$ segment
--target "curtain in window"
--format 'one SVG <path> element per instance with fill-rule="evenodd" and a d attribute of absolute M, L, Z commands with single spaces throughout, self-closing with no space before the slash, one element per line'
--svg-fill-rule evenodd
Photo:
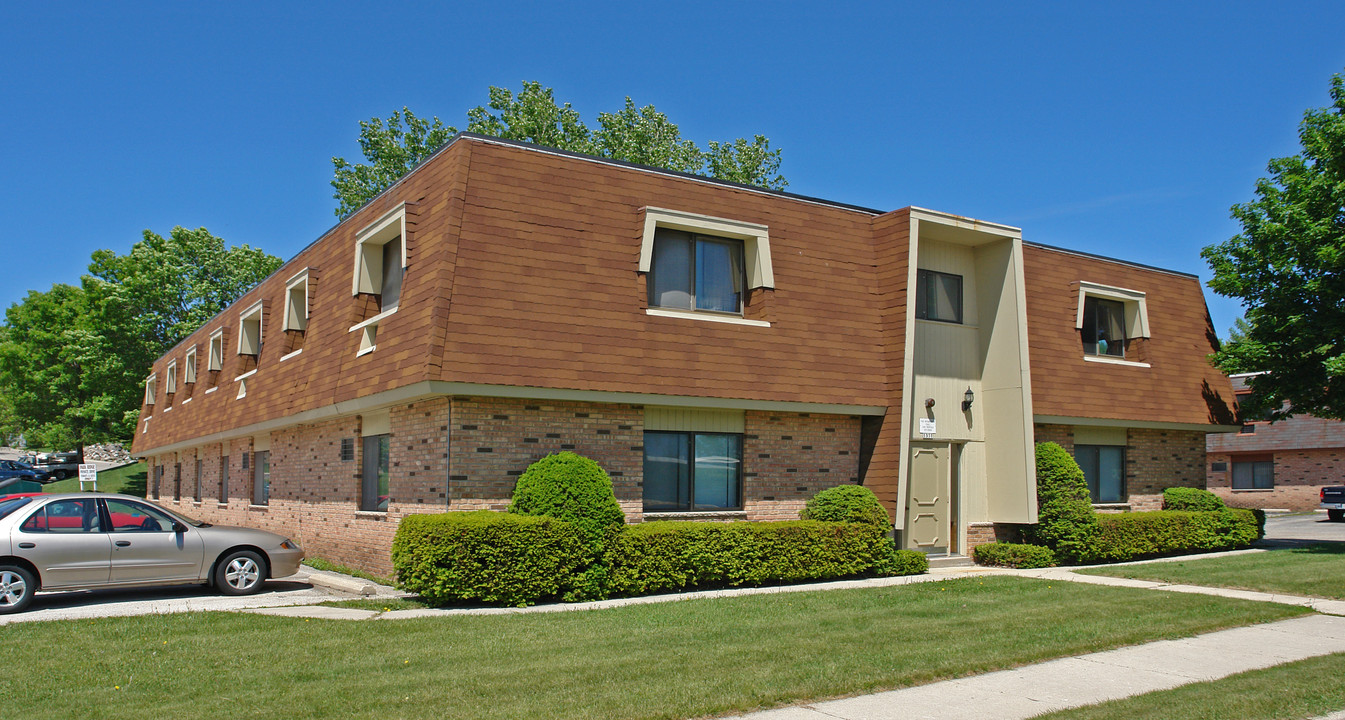
<path fill-rule="evenodd" d="M 719 510 L 739 507 L 740 491 L 741 437 L 737 435 L 717 434 L 698 434 L 694 436 L 695 454 L 695 510 Z"/>
<path fill-rule="evenodd" d="M 259 451 L 254 453 L 253 465 L 254 473 L 254 490 L 253 505 L 265 505 L 269 503 L 269 486 L 270 482 L 269 451 Z"/>
<path fill-rule="evenodd" d="M 955 322 L 961 322 L 961 276 L 942 273 L 931 273 L 932 283 L 935 301 L 932 306 L 931 318 L 944 321 Z"/>
<path fill-rule="evenodd" d="M 1075 458 L 1084 473 L 1092 502 L 1097 503 L 1123 502 L 1125 498 L 1124 479 L 1124 446 L 1075 445 Z"/>
<path fill-rule="evenodd" d="M 382 434 L 363 437 L 362 477 L 360 510 L 387 512 L 389 501 L 390 434 Z"/>
<path fill-rule="evenodd" d="M 649 301 L 652 307 L 691 309 L 691 256 L 692 248 L 689 234 L 675 231 L 660 231 L 655 238 L 652 265 L 653 270 L 648 279 L 650 283 Z"/>
<path fill-rule="evenodd" d="M 689 509 L 690 497 L 690 464 L 688 454 L 688 445 L 685 434 L 647 432 L 644 437 L 644 448 L 645 452 L 643 490 L 645 511 L 653 512 L 682 510 Z"/>
<path fill-rule="evenodd" d="M 1254 462 L 1233 462 L 1233 489 L 1270 489 L 1274 487 L 1273 478 L 1273 461 L 1258 461 Z"/>
<path fill-rule="evenodd" d="M 739 288 L 741 282 L 740 273 L 734 270 L 742 266 L 734 261 L 735 246 L 725 243 L 703 240 L 698 240 L 696 247 L 696 281 L 695 296 L 697 309 L 724 312 L 737 312 L 741 310 Z"/>
<path fill-rule="evenodd" d="M 381 310 L 385 311 L 390 310 L 398 306 L 403 274 L 402 255 L 402 240 L 400 236 L 388 242 L 382 248 L 383 275 L 382 280 L 382 291 L 380 295 Z"/>

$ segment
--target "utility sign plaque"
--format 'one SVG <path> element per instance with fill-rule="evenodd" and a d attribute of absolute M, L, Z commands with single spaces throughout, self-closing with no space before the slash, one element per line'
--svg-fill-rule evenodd
<path fill-rule="evenodd" d="M 95 464 L 78 464 L 78 473 L 80 485 L 80 489 L 83 490 L 85 483 L 91 483 L 95 492 L 97 488 L 96 485 L 97 469 Z"/>
<path fill-rule="evenodd" d="M 934 419 L 930 418 L 918 418 L 918 428 L 921 435 L 926 437 L 930 437 L 936 434 L 936 423 Z"/>

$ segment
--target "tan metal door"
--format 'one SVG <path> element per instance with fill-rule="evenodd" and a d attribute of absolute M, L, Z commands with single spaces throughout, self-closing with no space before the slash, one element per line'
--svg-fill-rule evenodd
<path fill-rule="evenodd" d="M 951 525 L 949 513 L 950 485 L 949 458 L 950 448 L 947 443 L 912 443 L 909 486 L 906 510 L 905 548 L 930 553 L 946 553 L 950 547 Z"/>

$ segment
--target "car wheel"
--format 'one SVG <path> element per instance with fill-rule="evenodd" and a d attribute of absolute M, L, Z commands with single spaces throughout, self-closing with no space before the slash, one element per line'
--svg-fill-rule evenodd
<path fill-rule="evenodd" d="M 1331 509 L 1327 511 L 1328 513 L 1328 517 L 1330 521 L 1338 522 L 1345 521 L 1345 510 L 1339 510 Z"/>
<path fill-rule="evenodd" d="M 37 587 L 35 579 L 29 571 L 21 567 L 12 565 L 0 565 L 0 614 L 23 612 L 31 602 Z"/>
<path fill-rule="evenodd" d="M 68 473 L 64 470 L 59 470 L 54 473 L 55 478 L 59 481 L 66 479 Z"/>
<path fill-rule="evenodd" d="M 246 549 L 229 553 L 221 558 L 215 568 L 215 587 L 224 595 L 244 595 L 256 593 L 260 590 L 267 574 L 265 559 L 255 552 Z"/>

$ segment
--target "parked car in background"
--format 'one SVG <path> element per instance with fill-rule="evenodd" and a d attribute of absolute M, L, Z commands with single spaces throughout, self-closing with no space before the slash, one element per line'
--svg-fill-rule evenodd
<path fill-rule="evenodd" d="M 91 492 L 12 497 L 0 501 L 0 614 L 26 610 L 38 590 L 90 589 L 150 585 L 206 584 L 229 596 L 257 593 L 265 580 L 297 573 L 304 551 L 289 538 L 262 530 L 205 524 L 131 496 Z"/>
<path fill-rule="evenodd" d="M 1329 520 L 1337 522 L 1345 521 L 1345 486 L 1328 486 L 1322 488 L 1320 495 L 1322 507 L 1327 509 Z"/>
<path fill-rule="evenodd" d="M 40 453 L 35 456 L 33 465 L 34 469 L 45 473 L 56 480 L 60 480 L 78 475 L 78 469 L 80 457 L 79 452 L 55 452 L 51 453 Z"/>
<path fill-rule="evenodd" d="M 14 478 L 42 483 L 52 482 L 52 476 L 25 463 L 13 460 L 0 460 L 0 482 Z"/>

